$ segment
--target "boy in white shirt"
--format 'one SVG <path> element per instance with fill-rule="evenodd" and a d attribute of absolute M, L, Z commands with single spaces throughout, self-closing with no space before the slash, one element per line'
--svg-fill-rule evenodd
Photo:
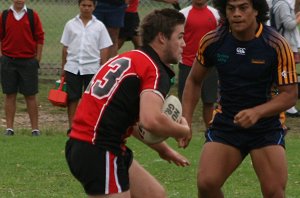
<path fill-rule="evenodd" d="M 80 14 L 66 23 L 62 36 L 61 41 L 63 45 L 62 56 L 62 76 L 64 76 L 67 84 L 68 102 L 68 113 L 69 125 L 70 129 L 73 117 L 82 94 L 82 88 L 86 89 L 90 81 L 101 65 L 109 59 L 109 52 L 108 47 L 112 45 L 112 42 L 106 28 L 102 22 L 96 19 L 96 17 L 92 15 L 96 5 L 96 0 L 78 0 L 79 10 L 80 8 Z"/>

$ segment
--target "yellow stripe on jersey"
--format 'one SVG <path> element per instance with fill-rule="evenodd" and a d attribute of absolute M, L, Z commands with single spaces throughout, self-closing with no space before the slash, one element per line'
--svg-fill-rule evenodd
<path fill-rule="evenodd" d="M 269 45 L 275 49 L 277 53 L 277 57 L 278 65 L 277 64 L 278 85 L 292 84 L 297 82 L 297 76 L 293 53 L 287 42 L 281 35 L 274 31 L 270 31 L 270 39 L 268 42 Z"/>
<path fill-rule="evenodd" d="M 207 46 L 208 46 L 212 43 L 218 40 L 219 38 L 218 33 L 217 35 L 217 30 L 212 30 L 214 31 L 211 31 L 204 35 L 200 41 L 199 47 L 197 52 L 197 56 L 196 57 L 198 62 L 203 65 L 205 64 L 203 54 Z"/>
<path fill-rule="evenodd" d="M 259 25 L 259 28 L 255 35 L 256 39 L 257 38 L 261 35 L 263 30 L 263 26 L 261 22 Z"/>

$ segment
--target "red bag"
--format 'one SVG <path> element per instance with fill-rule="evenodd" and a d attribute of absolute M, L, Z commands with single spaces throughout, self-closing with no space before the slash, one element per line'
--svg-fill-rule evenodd
<path fill-rule="evenodd" d="M 63 92 L 62 90 L 64 83 L 64 77 L 62 77 L 61 80 L 61 82 L 58 88 L 59 89 L 52 89 L 50 90 L 48 95 L 48 99 L 52 104 L 52 105 L 60 107 L 66 107 L 67 105 L 67 94 L 64 90 Z"/>

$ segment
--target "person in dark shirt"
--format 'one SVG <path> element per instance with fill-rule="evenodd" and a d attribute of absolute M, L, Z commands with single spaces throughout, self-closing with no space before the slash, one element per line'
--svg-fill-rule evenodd
<path fill-rule="evenodd" d="M 186 82 L 183 95 L 183 114 L 191 126 L 193 112 L 199 98 L 198 91 L 209 68 L 215 66 L 219 75 L 220 101 L 211 125 L 205 133 L 206 141 L 203 147 L 200 159 L 197 178 L 198 194 L 200 198 L 213 197 L 224 197 L 221 189 L 227 179 L 238 167 L 246 156 L 250 154 L 254 169 L 260 183 L 263 197 L 285 197 L 285 189 L 287 181 L 287 166 L 285 150 L 284 130 L 278 115 L 295 104 L 297 99 L 297 77 L 294 60 L 293 53 L 286 40 L 272 28 L 263 24 L 268 20 L 268 6 L 266 0 L 214 0 L 213 3 L 224 20 L 223 25 L 216 30 L 208 33 L 200 43 L 196 58 Z M 275 84 L 280 92 L 276 97 L 272 97 L 271 89 Z M 186 147 L 190 139 L 181 139 L 181 146 Z"/>

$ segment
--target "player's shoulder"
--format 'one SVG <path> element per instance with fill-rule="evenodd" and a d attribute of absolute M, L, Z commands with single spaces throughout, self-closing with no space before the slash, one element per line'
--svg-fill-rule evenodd
<path fill-rule="evenodd" d="M 263 28 L 262 37 L 266 43 L 268 45 L 272 47 L 273 48 L 279 49 L 283 49 L 286 50 L 286 48 L 289 48 L 289 45 L 285 38 L 278 32 L 272 27 L 267 25 L 263 25 Z"/>
<path fill-rule="evenodd" d="M 219 42 L 228 34 L 228 28 L 222 25 L 220 25 L 214 30 L 210 31 L 203 36 L 200 42 L 200 47 L 206 47 Z"/>

